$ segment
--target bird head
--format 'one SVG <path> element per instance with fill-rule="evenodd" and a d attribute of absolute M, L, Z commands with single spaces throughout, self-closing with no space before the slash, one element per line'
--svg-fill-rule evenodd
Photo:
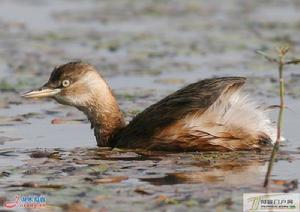
<path fill-rule="evenodd" d="M 105 92 L 108 88 L 106 83 L 97 72 L 94 67 L 86 63 L 78 62 L 71 62 L 54 68 L 48 81 L 43 86 L 38 89 L 33 90 L 26 93 L 22 96 L 26 98 L 53 98 L 58 102 L 65 105 L 69 105 L 77 107 L 83 107 L 92 101 L 96 93 L 101 96 L 101 92 Z"/>

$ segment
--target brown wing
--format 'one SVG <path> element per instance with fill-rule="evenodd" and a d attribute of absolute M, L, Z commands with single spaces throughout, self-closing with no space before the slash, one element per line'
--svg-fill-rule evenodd
<path fill-rule="evenodd" d="M 229 87 L 234 86 L 240 87 L 244 84 L 246 79 L 242 77 L 223 77 L 221 78 L 215 78 L 203 80 L 189 85 L 177 91 L 158 102 L 152 105 L 139 114 L 115 137 L 114 141 L 115 147 L 130 148 L 146 148 L 151 146 L 151 139 L 160 131 L 166 128 L 190 113 L 196 112 L 200 114 L 206 111 Z"/>

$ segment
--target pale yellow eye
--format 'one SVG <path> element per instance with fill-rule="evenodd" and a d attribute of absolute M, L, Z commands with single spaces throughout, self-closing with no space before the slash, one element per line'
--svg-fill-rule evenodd
<path fill-rule="evenodd" d="M 70 81 L 68 80 L 63 80 L 62 84 L 64 88 L 65 87 L 68 87 L 70 85 Z"/>

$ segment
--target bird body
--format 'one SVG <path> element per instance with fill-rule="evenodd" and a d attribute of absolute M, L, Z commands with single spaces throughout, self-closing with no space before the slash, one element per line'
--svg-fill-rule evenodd
<path fill-rule="evenodd" d="M 85 113 L 91 123 L 97 142 L 97 146 L 106 146 L 122 148 L 157 150 L 172 151 L 245 150 L 258 149 L 275 140 L 275 129 L 262 108 L 241 91 L 246 79 L 242 77 L 227 77 L 207 79 L 189 85 L 175 92 L 147 108 L 135 117 L 126 126 L 123 116 L 116 99 L 108 85 L 105 81 L 91 65 L 79 62 L 71 62 L 54 69 L 48 82 L 40 89 L 26 93 L 24 97 L 30 98 L 39 97 L 50 97 L 62 104 L 74 106 Z"/>

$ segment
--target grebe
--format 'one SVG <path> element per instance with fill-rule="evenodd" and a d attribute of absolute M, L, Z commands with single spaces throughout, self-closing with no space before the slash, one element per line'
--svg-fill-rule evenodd
<path fill-rule="evenodd" d="M 54 69 L 48 82 L 39 89 L 28 92 L 22 97 L 33 98 L 49 97 L 54 99 L 61 104 L 73 106 L 85 113 L 91 124 L 99 147 L 111 147 L 171 151 L 244 150 L 259 149 L 264 146 L 271 144 L 275 139 L 275 128 L 265 113 L 264 109 L 256 104 L 240 91 L 246 79 L 242 77 L 226 77 L 207 79 L 191 84 L 175 92 L 149 107 L 135 117 L 126 125 L 118 104 L 109 86 L 92 65 L 81 62 L 70 62 Z"/>

